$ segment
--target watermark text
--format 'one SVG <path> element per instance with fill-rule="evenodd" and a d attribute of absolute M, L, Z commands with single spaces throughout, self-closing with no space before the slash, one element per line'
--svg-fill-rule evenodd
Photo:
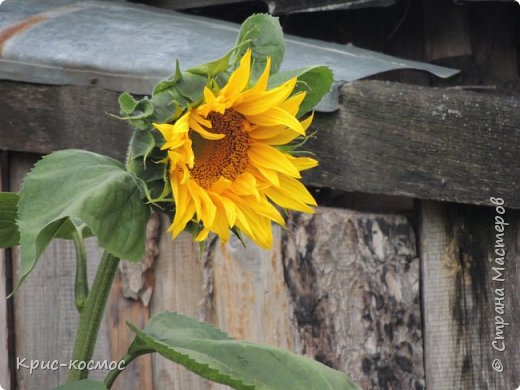
<path fill-rule="evenodd" d="M 73 369 L 82 371 L 85 370 L 89 371 L 104 370 L 117 370 L 121 371 L 125 369 L 125 361 L 110 361 L 106 360 L 102 361 L 97 361 L 93 360 L 85 361 L 71 360 L 67 362 L 61 362 L 57 359 L 53 360 L 40 360 L 17 357 L 16 362 L 16 369 L 20 370 L 24 369 L 29 370 L 29 375 L 32 375 L 36 371 L 40 370 L 45 371 L 56 371 L 62 368 L 69 370 Z"/>

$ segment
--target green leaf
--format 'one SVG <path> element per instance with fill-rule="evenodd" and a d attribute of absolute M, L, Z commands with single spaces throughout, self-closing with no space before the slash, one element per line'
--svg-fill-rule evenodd
<path fill-rule="evenodd" d="M 182 78 L 177 82 L 176 87 L 177 90 L 180 94 L 191 102 L 195 102 L 202 98 L 204 88 L 208 82 L 208 78 L 203 75 L 192 73 L 188 71 L 182 73 Z"/>
<path fill-rule="evenodd" d="M 306 91 L 307 95 L 301 105 L 298 114 L 300 116 L 312 110 L 329 91 L 333 82 L 333 75 L 331 70 L 326 66 L 315 66 L 304 68 L 280 72 L 271 76 L 269 80 L 269 87 L 272 88 L 294 77 L 297 77 L 298 81 L 293 93 L 297 93 L 301 91 Z"/>
<path fill-rule="evenodd" d="M 175 73 L 168 78 L 160 81 L 155 85 L 152 94 L 153 95 L 159 94 L 164 91 L 170 88 L 175 86 L 175 85 L 182 76 L 182 73 L 180 69 L 180 64 L 178 60 L 176 62 L 176 68 Z"/>
<path fill-rule="evenodd" d="M 127 170 L 133 174 L 141 180 L 142 186 L 148 201 L 152 202 L 157 202 L 163 200 L 170 192 L 170 186 L 168 180 L 167 164 L 159 162 L 166 157 L 166 152 L 160 150 L 159 146 L 163 146 L 164 140 L 161 134 L 157 131 L 143 130 L 145 131 L 135 131 L 130 144 L 127 162 Z"/>
<path fill-rule="evenodd" d="M 19 285 L 32 270 L 40 256 L 53 238 L 57 236 L 60 229 L 71 219 L 83 221 L 98 238 L 100 246 L 116 257 L 136 261 L 140 259 L 144 252 L 145 230 L 150 212 L 149 207 L 142 203 L 138 179 L 124 168 L 123 164 L 111 158 L 81 150 L 65 150 L 50 154 L 39 161 L 25 179 L 18 204 L 18 223 L 20 234 L 22 273 Z"/>
<path fill-rule="evenodd" d="M 58 386 L 53 390 L 108 390 L 102 382 L 87 379 L 77 381 Z"/>
<path fill-rule="evenodd" d="M 151 132 L 146 130 L 144 131 L 135 131 L 131 139 L 129 147 L 128 156 L 128 161 L 133 160 L 137 158 L 143 158 L 144 162 L 148 158 L 155 146 L 155 140 Z"/>
<path fill-rule="evenodd" d="M 228 385 L 236 389 L 279 390 L 303 389 L 310 390 L 360 389 L 342 373 L 315 361 L 275 347 L 243 341 L 237 341 L 210 325 L 176 313 L 168 312 L 153 316 L 143 332 L 130 323 L 129 325 L 137 336 L 130 348 L 130 354 L 137 355 L 155 351 L 168 359 L 183 365 L 190 370 L 207 379 Z"/>
<path fill-rule="evenodd" d="M 138 104 L 138 101 L 133 98 L 128 92 L 123 92 L 119 97 L 119 102 L 121 113 L 124 114 L 128 115 L 134 112 L 135 111 Z"/>
<path fill-rule="evenodd" d="M 265 14 L 257 14 L 249 17 L 242 23 L 236 44 L 238 48 L 234 53 L 230 61 L 231 64 L 238 65 L 240 59 L 248 48 L 252 49 L 253 66 L 252 79 L 254 80 L 258 77 L 265 67 L 268 55 L 271 59 L 271 73 L 277 73 L 284 58 L 285 46 L 283 33 L 278 18 Z"/>
<path fill-rule="evenodd" d="M 227 54 L 220 58 L 214 61 L 204 64 L 190 68 L 188 71 L 192 73 L 201 75 L 210 76 L 214 76 L 222 72 L 227 71 L 229 65 L 229 61 L 232 54 L 235 49 L 236 48 L 232 48 Z"/>
<path fill-rule="evenodd" d="M 17 205 L 19 197 L 18 193 L 0 192 L 0 248 L 7 248 L 19 245 L 19 237 L 18 226 L 16 225 L 17 211 Z"/>
<path fill-rule="evenodd" d="M 154 111 L 152 103 L 146 97 L 140 100 L 135 100 L 129 93 L 125 92 L 119 96 L 120 112 L 124 116 L 120 117 L 113 115 L 113 116 L 123 120 L 137 120 L 146 118 L 150 116 Z"/>
<path fill-rule="evenodd" d="M 7 248 L 19 245 L 20 237 L 18 227 L 16 222 L 17 218 L 17 204 L 20 196 L 16 193 L 0 192 L 0 248 Z M 72 234 L 77 230 L 81 231 L 84 238 L 92 236 L 92 232 L 80 221 L 73 221 L 67 218 L 54 236 L 58 238 L 73 240 Z"/>

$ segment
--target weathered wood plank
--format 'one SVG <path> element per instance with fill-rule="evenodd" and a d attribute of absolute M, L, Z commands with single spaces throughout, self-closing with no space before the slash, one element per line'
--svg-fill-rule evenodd
<path fill-rule="evenodd" d="M 342 87 L 342 107 L 336 115 L 320 114 L 315 122 L 315 129 L 319 130 L 317 138 L 305 145 L 319 157 L 320 168 L 309 172 L 306 178 L 307 183 L 318 186 L 327 186 L 344 190 L 409 196 L 419 198 L 452 201 L 463 203 L 489 204 L 489 197 L 496 193 L 502 194 L 510 208 L 520 208 L 520 195 L 517 190 L 520 174 L 520 168 L 517 143 L 520 138 L 520 127 L 515 124 L 520 120 L 518 99 L 479 94 L 462 91 L 446 90 L 380 82 L 358 82 Z"/>
<path fill-rule="evenodd" d="M 201 317 L 199 304 L 204 299 L 203 288 L 203 280 L 204 276 L 202 259 L 199 253 L 198 244 L 194 243 L 191 235 L 183 232 L 176 240 L 172 241 L 171 235 L 165 231 L 169 225 L 168 217 L 162 216 L 162 223 L 163 227 L 159 242 L 159 257 L 154 266 L 154 273 L 155 277 L 153 294 L 150 303 L 150 311 L 152 315 L 165 311 L 174 311 L 194 317 Z M 209 390 L 210 386 L 208 382 L 193 374 L 183 367 L 168 361 L 157 353 L 152 356 L 153 362 L 153 384 L 155 389 L 172 389 Z"/>
<path fill-rule="evenodd" d="M 0 385 L 7 389 L 12 387 L 10 368 L 8 340 L 9 335 L 8 322 L 8 303 L 6 298 L 7 296 L 7 277 L 8 279 L 6 261 L 8 260 L 5 256 L 5 251 L 0 248 L 0 358 Z M 3 165 L 8 162 L 4 159 L 0 158 L 0 191 L 7 191 L 7 189 L 2 187 L 5 180 L 2 176 L 3 173 L 7 167 Z"/>
<path fill-rule="evenodd" d="M 419 261 L 416 256 L 414 232 L 406 218 L 398 215 L 383 215 L 320 207 L 315 216 L 294 214 L 288 220 L 287 229 L 280 235 L 280 229 L 275 230 L 276 243 L 271 251 L 262 251 L 252 244 L 245 248 L 234 238 L 224 247 L 215 242 L 206 249 L 206 299 L 203 304 L 212 322 L 236 337 L 270 343 L 309 356 L 347 373 L 367 389 L 424 389 L 424 379 L 422 357 L 421 318 L 419 299 Z"/>
<path fill-rule="evenodd" d="M 315 215 L 292 214 L 282 247 L 285 279 L 296 309 L 295 314 L 301 339 L 304 343 L 303 352 L 331 366 L 347 373 L 360 383 L 363 388 L 398 389 L 424 389 L 424 377 L 422 355 L 421 317 L 419 293 L 419 262 L 416 253 L 413 229 L 405 217 L 398 215 L 371 214 L 331 208 L 319 208 Z"/>
<path fill-rule="evenodd" d="M 425 371 L 427 389 L 515 389 L 520 382 L 520 347 L 517 342 L 520 332 L 520 311 L 520 267 L 518 263 L 520 235 L 520 213 L 507 209 L 504 215 L 497 214 L 493 208 L 443 204 L 435 202 L 421 202 L 420 245 L 422 267 L 422 294 L 424 305 Z M 504 261 L 495 259 L 502 257 L 501 248 L 495 246 L 501 228 L 505 234 L 500 239 L 506 254 Z M 495 229 L 495 219 L 498 215 L 509 224 Z M 499 349 L 506 348 L 503 352 L 492 347 L 495 340 Z M 497 368 L 502 364 L 503 372 L 494 371 L 493 366 Z M 510 325 L 499 325 L 503 321 Z"/>
<path fill-rule="evenodd" d="M 107 305 L 106 314 L 107 329 L 112 360 L 120 360 L 126 353 L 135 336 L 127 325 L 127 320 L 142 329 L 146 324 L 150 316 L 149 304 L 153 291 L 153 266 L 159 252 L 158 243 L 161 227 L 159 215 L 153 215 L 147 226 L 146 252 L 142 261 L 135 263 L 121 260 Z M 111 389 L 118 390 L 153 390 L 152 357 L 149 353 L 138 358 L 121 373 Z"/>
<path fill-rule="evenodd" d="M 248 240 L 246 247 L 234 236 L 227 245 L 222 245 L 218 239 L 214 238 L 205 247 L 205 271 L 204 290 L 206 294 L 202 307 L 205 314 L 205 319 L 236 338 L 270 344 L 297 352 L 302 352 L 302 343 L 299 337 L 294 314 L 295 309 L 284 281 L 284 272 L 281 257 L 281 228 L 275 227 L 273 233 L 273 246 L 271 250 L 263 250 Z M 212 384 L 210 390 L 223 390 L 231 388 L 222 385 Z"/>
<path fill-rule="evenodd" d="M 78 316 L 74 303 L 75 250 L 72 241 L 54 240 L 39 261 L 34 270 L 14 297 L 14 309 L 16 332 L 16 356 L 22 359 L 45 361 L 57 361 L 67 364 L 70 360 L 78 320 Z M 67 369 L 63 367 L 56 371 L 48 370 L 35 370 L 31 376 L 29 370 L 21 367 L 16 371 L 18 389 L 50 389 L 66 381 Z M 20 189 L 22 179 L 38 157 L 33 155 L 14 155 L 10 162 L 11 170 L 11 190 L 16 191 Z M 93 359 L 99 361 L 110 360 L 106 323 L 103 322 Z M 101 253 L 95 239 L 88 239 L 86 245 L 89 258 L 88 266 L 89 278 L 92 281 Z M 20 255 L 19 248 L 13 248 L 13 256 L 15 280 L 20 278 Z M 106 371 L 91 372 L 91 378 L 104 378 Z"/>
<path fill-rule="evenodd" d="M 0 117 L 0 149 L 45 154 L 58 150 L 72 148 L 86 149 L 120 159 L 124 158 L 131 131 L 127 124 L 104 113 L 119 113 L 118 99 L 119 93 L 94 87 L 66 86 L 61 87 L 0 81 Z"/>
<path fill-rule="evenodd" d="M 486 204 L 493 192 L 502 193 L 510 208 L 520 208 L 520 195 L 516 189 L 520 175 L 520 164 L 517 165 L 520 134 L 520 113 L 517 99 L 453 90 L 447 90 L 373 81 L 351 83 L 342 88 L 342 107 L 336 114 L 319 114 L 313 128 L 320 130 L 318 138 L 308 144 L 321 161 L 320 167 L 306 175 L 306 183 L 321 187 L 332 187 L 342 190 L 481 204 Z M 117 93 L 102 90 L 94 87 L 50 86 L 25 85 L 1 81 L 0 95 L 5 103 L 0 105 L 0 145 L 7 149 L 47 153 L 60 148 L 81 147 L 122 159 L 125 154 L 129 131 L 125 124 L 98 113 L 106 111 L 116 112 Z M 28 100 L 32 109 L 27 111 Z"/>
<path fill-rule="evenodd" d="M 0 385 L 8 389 L 11 385 L 11 377 L 9 367 L 9 358 L 8 340 L 7 311 L 6 286 L 6 272 L 4 250 L 0 250 L 0 358 Z"/>
<path fill-rule="evenodd" d="M 216 239 L 212 240 L 206 251 L 205 262 L 206 273 L 212 276 L 205 280 L 206 283 L 204 289 L 208 294 L 203 306 L 210 315 L 206 318 L 236 338 L 266 343 L 297 351 L 301 349 L 299 338 L 295 329 L 294 309 L 284 281 L 284 273 L 281 257 L 281 228 L 275 227 L 273 233 L 273 247 L 269 251 L 261 249 L 248 239 L 246 248 L 235 236 L 224 246 Z"/>

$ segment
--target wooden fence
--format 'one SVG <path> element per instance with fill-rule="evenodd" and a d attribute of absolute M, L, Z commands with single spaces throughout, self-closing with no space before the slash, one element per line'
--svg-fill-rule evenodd
<path fill-rule="evenodd" d="M 286 230 L 276 229 L 274 249 L 266 252 L 251 244 L 244 248 L 235 240 L 224 246 L 211 239 L 202 254 L 187 234 L 172 242 L 164 231 L 168 222 L 156 215 L 148 227 L 147 253 L 141 264 L 122 263 L 110 299 L 95 359 L 119 359 L 133 337 L 124 321 L 143 326 L 152 314 L 165 310 L 174 310 L 212 322 L 236 337 L 274 344 L 315 358 L 351 375 L 366 389 L 504 389 L 520 384 L 520 362 L 518 302 L 519 251 L 519 209 L 517 152 L 520 133 L 516 100 L 464 91 L 429 88 L 367 80 L 342 87 L 342 107 L 338 113 L 319 115 L 314 124 L 320 135 L 312 146 L 320 158 L 321 168 L 305 178 L 323 204 L 331 201 L 345 208 L 319 207 L 315 215 L 290 214 Z M 0 82 L 0 93 L 10 102 L 9 113 L 1 113 L 2 147 L 1 169 L 3 190 L 16 191 L 38 155 L 67 147 L 81 147 L 122 158 L 130 131 L 124 123 L 94 113 L 114 110 L 117 94 L 94 87 L 47 86 Z M 68 361 L 77 320 L 73 299 L 74 250 L 70 242 L 54 241 L 13 301 L 0 300 L 2 355 L 0 374 L 21 389 L 49 389 L 64 380 L 67 370 L 30 372 L 16 368 L 16 358 Z M 218 388 L 157 356 L 143 356 L 115 382 L 120 389 L 207 389 Z M 489 206 L 491 196 L 504 198 L 506 210 L 504 281 L 494 280 L 495 209 Z M 17 249 L 4 252 L 1 295 L 18 279 L 19 254 Z M 494 349 L 497 288 L 503 289 L 506 350 L 501 352 Z M 100 253 L 95 241 L 88 241 L 91 277 Z M 499 359 L 505 364 L 502 374 L 492 369 L 493 359 Z"/>
<path fill-rule="evenodd" d="M 456 7 L 451 0 L 410 2 L 409 13 L 389 40 L 381 32 L 390 19 L 385 11 L 375 10 L 344 14 L 339 31 L 324 29 L 322 38 L 353 40 L 355 44 L 407 58 L 436 62 L 463 69 L 460 77 L 448 82 L 431 81 L 427 75 L 410 72 L 383 77 L 424 86 L 366 80 L 341 87 L 341 108 L 337 113 L 317 115 L 314 127 L 320 134 L 311 146 L 321 161 L 320 167 L 304 178 L 320 202 L 316 215 L 290 214 L 286 229 L 276 229 L 273 250 L 266 251 L 232 241 L 225 247 L 210 239 L 202 254 L 187 234 L 172 242 L 165 232 L 167 220 L 154 216 L 147 232 L 147 254 L 140 264 L 121 263 L 96 350 L 96 359 L 119 359 L 133 337 L 125 323 L 126 319 L 142 327 L 152 314 L 171 309 L 212 322 L 234 336 L 274 344 L 315 358 L 352 376 L 366 389 L 514 389 L 520 385 L 520 213 L 520 140 L 519 99 L 505 95 L 518 88 L 518 45 L 512 32 L 518 24 L 511 4 L 481 4 L 471 7 Z M 130 131 L 125 124 L 99 113 L 117 111 L 117 93 L 95 87 L 37 85 L 0 81 L 0 173 L 2 190 L 17 191 L 24 175 L 40 155 L 64 148 L 84 148 L 123 160 Z M 30 372 L 16 368 L 17 358 L 68 361 L 77 321 L 73 300 L 74 253 L 70 242 L 55 241 L 14 299 L 4 300 L 18 274 L 19 258 L 17 249 L 0 252 L 0 385 L 12 389 L 50 389 L 65 379 L 66 370 Z M 156 356 L 147 355 L 128 368 L 115 383 L 118 389 L 221 389 Z M 88 242 L 91 278 L 100 254 L 95 241 Z M 499 214 L 489 198 L 504 198 L 504 214 Z M 303 17 L 286 22 L 288 32 L 307 20 Z M 496 216 L 508 223 L 501 234 Z M 100 371 L 91 376 L 104 377 Z"/>

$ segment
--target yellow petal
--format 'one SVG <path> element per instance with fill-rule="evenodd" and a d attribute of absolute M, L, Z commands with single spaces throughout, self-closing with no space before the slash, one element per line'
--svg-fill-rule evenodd
<path fill-rule="evenodd" d="M 224 218 L 227 228 L 234 226 L 236 219 L 236 207 L 234 203 L 229 199 L 224 196 L 221 196 L 213 192 L 209 192 L 209 194 L 217 208 L 217 215 L 215 218 L 215 220 Z"/>
<path fill-rule="evenodd" d="M 201 125 L 209 129 L 212 128 L 212 124 L 210 120 L 203 118 L 198 112 L 194 111 L 192 111 L 190 118 L 190 120 L 193 120 L 197 122 Z"/>
<path fill-rule="evenodd" d="M 278 125 L 276 126 L 255 126 L 249 133 L 249 134 L 252 138 L 259 139 L 265 139 L 273 137 L 287 129 L 287 127 L 282 125 Z"/>
<path fill-rule="evenodd" d="M 176 149 L 180 147 L 185 144 L 186 140 L 186 139 L 185 135 L 181 134 L 172 134 L 168 141 L 161 147 L 162 150 L 167 149 Z"/>
<path fill-rule="evenodd" d="M 225 178 L 221 176 L 218 180 L 211 185 L 210 190 L 215 193 L 220 194 L 230 187 L 232 184 L 231 180 Z"/>
<path fill-rule="evenodd" d="M 319 163 L 318 161 L 312 158 L 306 157 L 292 157 L 291 155 L 290 159 L 294 166 L 300 171 L 302 171 L 316 167 Z"/>
<path fill-rule="evenodd" d="M 286 209 L 290 209 L 302 212 L 310 213 L 314 213 L 314 211 L 311 207 L 304 203 L 293 197 L 288 195 L 280 190 L 280 188 L 272 187 L 264 190 L 264 193 L 275 203 L 281 207 Z"/>
<path fill-rule="evenodd" d="M 225 137 L 225 134 L 223 134 L 213 133 L 206 130 L 195 120 L 189 120 L 189 125 L 192 130 L 196 132 L 204 138 L 210 140 L 217 140 L 221 139 Z"/>
<path fill-rule="evenodd" d="M 260 199 L 260 195 L 256 186 L 256 179 L 252 174 L 245 172 L 234 179 L 232 185 L 229 189 L 238 195 L 245 196 L 251 195 L 254 196 L 258 199 Z"/>
<path fill-rule="evenodd" d="M 164 124 L 152 123 L 152 124 L 163 136 L 163 137 L 166 141 L 170 139 L 172 131 L 174 127 L 173 125 L 169 124 Z"/>
<path fill-rule="evenodd" d="M 213 225 L 211 226 L 210 230 L 218 235 L 223 242 L 228 242 L 230 235 L 230 228 L 227 223 L 226 217 L 223 210 L 217 207 L 217 214 Z"/>
<path fill-rule="evenodd" d="M 279 105 L 286 100 L 294 88 L 297 79 L 295 78 L 288 81 L 280 86 L 265 92 L 254 95 L 244 96 L 244 97 L 241 103 L 234 106 L 235 110 L 244 115 L 257 115 L 266 111 L 270 108 Z"/>
<path fill-rule="evenodd" d="M 241 212 L 241 218 L 237 222 L 237 226 L 256 243 L 260 246 L 266 249 L 270 248 L 272 244 L 272 234 L 271 223 L 269 219 L 260 215 L 245 204 L 240 204 L 239 209 Z M 247 226 L 249 227 L 253 226 L 255 229 L 243 229 Z"/>
<path fill-rule="evenodd" d="M 248 49 L 242 58 L 238 67 L 231 75 L 225 87 L 220 91 L 219 96 L 223 96 L 227 100 L 235 101 L 240 92 L 242 92 L 247 85 L 249 81 L 250 71 L 251 53 L 251 49 Z"/>
<path fill-rule="evenodd" d="M 283 145 L 287 144 L 291 142 L 296 138 L 300 136 L 298 133 L 290 129 L 286 129 L 276 135 L 270 138 L 260 140 L 260 142 L 262 142 L 269 145 Z"/>
<path fill-rule="evenodd" d="M 186 190 L 185 186 L 179 187 L 178 183 L 174 182 L 172 184 L 172 190 L 174 194 L 176 209 L 174 219 L 172 224 L 168 230 L 170 232 L 172 232 L 173 238 L 177 237 L 179 233 L 183 231 L 186 225 L 192 218 L 195 212 L 195 208 L 194 204 L 191 200 L 189 195 Z"/>
<path fill-rule="evenodd" d="M 270 146 L 258 142 L 251 145 L 248 151 L 248 156 L 253 164 L 258 167 L 268 168 L 297 178 L 301 177 L 298 170 L 286 156 L 285 154 Z"/>
<path fill-rule="evenodd" d="M 271 107 L 270 109 L 258 115 L 253 115 L 246 117 L 251 123 L 263 126 L 269 126 L 284 125 L 303 135 L 306 134 L 300 122 L 292 115 L 286 111 L 278 107 Z"/>
<path fill-rule="evenodd" d="M 261 202 L 251 204 L 252 208 L 260 214 L 266 217 L 275 222 L 281 226 L 285 226 L 285 220 L 277 209 L 265 199 Z"/>
<path fill-rule="evenodd" d="M 214 221 L 216 212 L 216 208 L 208 194 L 206 190 L 199 186 L 194 180 L 190 180 L 187 186 L 190 194 L 193 200 L 197 214 L 197 219 L 202 221 L 205 227 L 211 226 Z"/>
<path fill-rule="evenodd" d="M 256 167 L 260 174 L 273 185 L 275 186 L 279 186 L 280 185 L 279 180 L 279 176 L 277 172 L 271 169 L 258 166 Z"/>
<path fill-rule="evenodd" d="M 254 236 L 253 230 L 249 221 L 246 217 L 242 210 L 238 207 L 237 208 L 237 216 L 235 225 L 243 232 L 250 237 L 253 238 Z"/>
<path fill-rule="evenodd" d="M 244 100 L 251 96 L 264 92 L 266 90 L 270 73 L 271 65 L 271 58 L 267 57 L 266 65 L 262 74 L 257 81 L 254 87 L 244 92 L 243 93 Z"/>
<path fill-rule="evenodd" d="M 191 112 L 192 111 L 188 111 L 178 119 L 175 123 L 173 129 L 172 127 L 172 132 L 173 134 L 177 134 L 188 133 L 189 131 L 189 120 Z"/>
<path fill-rule="evenodd" d="M 276 203 L 282 207 L 289 208 L 300 211 L 309 212 L 309 209 L 304 205 L 307 204 L 313 206 L 317 206 L 316 201 L 303 184 L 297 180 L 283 175 L 280 175 L 280 186 L 276 188 L 272 187 L 263 191 Z"/>
<path fill-rule="evenodd" d="M 314 117 L 314 112 L 312 112 L 305 120 L 301 121 L 302 126 L 304 129 L 306 131 L 312 122 L 312 121 Z"/>
<path fill-rule="evenodd" d="M 292 96 L 284 102 L 282 103 L 280 107 L 291 114 L 292 115 L 296 115 L 299 109 L 301 104 L 305 98 L 307 93 L 303 91 Z"/>
<path fill-rule="evenodd" d="M 200 242 L 198 241 L 204 241 L 207 237 L 210 231 L 208 228 L 203 228 L 195 238 L 194 241 Z"/>
<path fill-rule="evenodd" d="M 271 221 L 267 218 L 259 216 L 253 212 L 249 210 L 245 211 L 246 216 L 251 222 L 255 226 L 254 235 L 251 237 L 256 244 L 265 249 L 270 249 L 272 245 L 272 239 L 273 241 L 272 232 Z"/>
<path fill-rule="evenodd" d="M 282 176 L 280 179 L 280 188 L 285 192 L 292 195 L 302 201 L 313 206 L 318 206 L 313 196 L 309 192 L 305 186 L 299 181 L 295 179 L 290 177 Z"/>

